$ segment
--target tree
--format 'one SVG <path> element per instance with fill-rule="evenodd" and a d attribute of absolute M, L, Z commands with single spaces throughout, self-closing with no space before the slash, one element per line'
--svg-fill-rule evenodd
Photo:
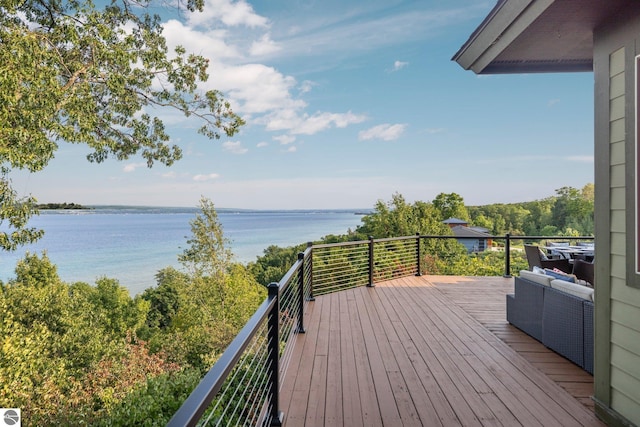
<path fill-rule="evenodd" d="M 208 276 L 213 277 L 217 275 L 225 273 L 231 263 L 233 256 L 232 252 L 228 248 L 229 241 L 224 235 L 223 229 L 218 217 L 214 204 L 209 200 L 203 197 L 200 201 L 200 211 L 190 223 L 192 236 L 186 241 L 190 246 L 183 250 L 182 254 L 178 256 L 178 260 L 195 276 Z"/>
<path fill-rule="evenodd" d="M 20 245 L 32 243 L 42 237 L 44 231 L 26 227 L 29 219 L 34 212 L 33 206 L 36 200 L 31 197 L 20 198 L 12 187 L 11 182 L 8 176 L 9 169 L 4 166 L 0 166 L 0 227 L 7 220 L 9 224 L 8 231 L 0 231 L 0 248 L 8 251 L 14 250 Z M 0 139 L 0 150 L 2 143 Z M 3 125 L 0 120 L 0 127 Z"/>
<path fill-rule="evenodd" d="M 417 233 L 426 234 L 449 234 L 451 230 L 440 220 L 440 213 L 433 204 L 418 201 L 413 204 L 408 204 L 401 194 L 396 193 L 392 196 L 392 200 L 386 203 L 380 199 L 376 204 L 374 212 L 362 218 L 362 224 L 355 230 L 363 239 L 370 235 L 377 238 L 407 236 Z"/>
<path fill-rule="evenodd" d="M 557 198 L 554 206 L 552 212 L 554 224 L 561 230 L 569 228 L 577 229 L 578 234 L 591 234 L 594 230 L 584 229 L 584 227 L 592 227 L 594 210 L 593 199 L 593 186 L 587 185 L 581 190 L 571 187 L 563 187 L 556 190 Z"/>
<path fill-rule="evenodd" d="M 100 9 L 90 0 L 67 1 L 53 0 L 11 0 L 0 3 L 0 226 L 6 221 L 11 229 L 0 234 L 0 248 L 12 251 L 17 245 L 31 242 L 41 235 L 25 228 L 28 218 L 36 212 L 33 198 L 17 199 L 8 176 L 12 169 L 39 171 L 46 167 L 61 143 L 85 144 L 93 150 L 88 156 L 88 161 L 101 162 L 112 156 L 121 161 L 137 154 L 142 156 L 150 168 L 156 161 L 169 166 L 182 156 L 178 145 L 172 145 L 162 120 L 149 112 L 173 109 L 202 121 L 201 133 L 212 139 L 234 135 L 244 122 L 232 110 L 219 91 L 199 92 L 198 84 L 207 80 L 208 60 L 178 47 L 172 52 L 168 52 L 159 17 L 148 12 L 152 0 L 117 0 L 100 3 Z M 190 11 L 201 11 L 204 1 L 187 0 L 185 7 Z"/>
<path fill-rule="evenodd" d="M 441 220 L 445 220 L 451 218 L 456 218 L 464 220 L 469 220 L 469 214 L 464 204 L 464 201 L 462 197 L 456 193 L 439 193 L 433 201 L 433 206 L 440 212 Z"/>
<path fill-rule="evenodd" d="M 236 335 L 266 296 L 266 289 L 258 284 L 245 266 L 233 262 L 233 257 L 213 203 L 205 198 L 201 198 L 200 211 L 191 222 L 191 235 L 187 241 L 188 245 L 178 257 L 185 270 L 184 274 L 172 269 L 165 269 L 157 276 L 159 283 L 158 289 L 145 291 L 142 298 L 149 302 L 151 316 L 147 318 L 145 335 L 149 336 L 150 348 L 165 350 L 170 360 L 202 369 L 209 366 Z"/>

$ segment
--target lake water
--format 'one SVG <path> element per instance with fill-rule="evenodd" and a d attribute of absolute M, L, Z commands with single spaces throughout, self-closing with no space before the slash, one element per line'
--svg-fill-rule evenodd
<path fill-rule="evenodd" d="M 57 267 L 61 279 L 66 282 L 84 281 L 93 284 L 96 278 L 104 276 L 116 279 L 134 295 L 155 284 L 155 274 L 163 268 L 170 266 L 179 267 L 177 257 L 187 246 L 186 242 L 191 233 L 189 222 L 194 219 L 199 210 L 195 208 L 163 208 L 99 207 L 91 210 L 71 211 L 43 211 L 31 220 L 30 226 L 45 229 L 45 237 L 35 244 L 23 247 L 12 253 L 0 252 L 0 280 L 6 281 L 14 276 L 15 263 L 24 256 L 25 252 L 40 253 L 46 249 L 48 256 Z M 343 234 L 361 224 L 362 216 L 353 210 L 281 211 L 252 211 L 219 209 L 217 213 L 236 260 L 243 263 L 255 261 L 270 244 L 285 247 L 316 240 L 329 234 Z"/>

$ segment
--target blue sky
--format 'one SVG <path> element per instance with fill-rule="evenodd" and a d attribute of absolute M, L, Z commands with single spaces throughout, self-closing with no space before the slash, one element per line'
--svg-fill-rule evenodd
<path fill-rule="evenodd" d="M 140 158 L 94 164 L 86 162 L 87 147 L 61 144 L 55 158 L 43 172 L 13 174 L 14 187 L 22 194 L 33 194 L 41 202 L 61 202 L 169 206 L 196 206 L 202 195 L 212 200 L 217 207 L 267 209 L 371 208 L 379 200 L 389 200 L 394 193 L 400 193 L 409 201 L 431 201 L 440 192 L 461 194 L 467 205 L 529 201 L 549 197 L 562 186 L 581 187 L 593 181 L 593 73 L 476 76 L 450 59 L 492 8 L 495 1 L 462 0 L 382 1 L 287 0 L 253 1 L 207 0 L 204 13 L 171 17 L 165 10 L 165 34 L 171 47 L 179 44 L 210 59 L 210 79 L 203 88 L 221 89 L 247 124 L 235 138 L 210 141 L 196 133 L 197 123 L 172 114 L 162 113 L 173 138 L 184 149 L 184 158 L 169 168 L 160 165 L 148 170 Z"/>

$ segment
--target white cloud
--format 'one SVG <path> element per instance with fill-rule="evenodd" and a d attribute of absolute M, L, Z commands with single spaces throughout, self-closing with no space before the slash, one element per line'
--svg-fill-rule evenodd
<path fill-rule="evenodd" d="M 234 58 L 238 59 L 242 57 L 241 52 L 237 46 L 228 44 L 226 40 L 230 35 L 228 31 L 223 29 L 218 29 L 204 32 L 185 25 L 177 20 L 169 20 L 163 24 L 163 34 L 166 38 L 169 51 L 173 52 L 176 46 L 182 46 L 187 47 L 188 51 L 210 58 L 215 58 L 216 61 L 226 60 Z"/>
<path fill-rule="evenodd" d="M 214 180 L 220 177 L 220 175 L 216 173 L 212 173 L 210 174 L 198 174 L 193 176 L 193 180 L 199 182 Z"/>
<path fill-rule="evenodd" d="M 247 148 L 243 147 L 241 142 L 239 141 L 225 141 L 222 145 L 223 149 L 234 154 L 244 154 L 249 151 L 248 150 Z"/>
<path fill-rule="evenodd" d="M 308 80 L 304 80 L 300 86 L 300 93 L 302 94 L 310 92 L 312 89 L 312 88 L 317 84 L 313 82 Z"/>
<path fill-rule="evenodd" d="M 560 99 L 553 99 L 548 102 L 548 107 L 553 107 L 558 104 L 560 103 Z"/>
<path fill-rule="evenodd" d="M 301 134 L 312 135 L 332 127 L 343 128 L 347 127 L 348 125 L 360 123 L 367 119 L 366 115 L 355 114 L 350 111 L 346 113 L 340 113 L 318 112 L 313 115 L 303 114 L 295 124 L 289 128 L 292 134 Z"/>
<path fill-rule="evenodd" d="M 290 153 L 296 152 L 297 151 L 297 147 L 295 146 L 290 146 L 286 151 Z"/>
<path fill-rule="evenodd" d="M 145 163 L 129 163 L 125 165 L 124 164 L 123 171 L 126 173 L 134 172 L 137 168 L 145 167 L 148 165 Z"/>
<path fill-rule="evenodd" d="M 161 175 L 164 178 L 172 179 L 177 177 L 177 175 L 175 171 L 170 171 Z"/>
<path fill-rule="evenodd" d="M 404 124 L 383 124 L 371 128 L 367 130 L 359 132 L 358 136 L 359 140 L 366 140 L 379 139 L 387 141 L 395 140 L 399 138 L 404 132 L 406 125 Z"/>
<path fill-rule="evenodd" d="M 259 56 L 268 55 L 276 52 L 282 49 L 280 46 L 270 38 L 270 33 L 266 33 L 258 40 L 252 43 L 249 51 L 252 56 Z"/>
<path fill-rule="evenodd" d="M 396 60 L 394 63 L 392 71 L 398 71 L 405 67 L 409 65 L 409 63 Z"/>
<path fill-rule="evenodd" d="M 306 107 L 306 103 L 302 100 L 292 98 L 290 91 L 297 84 L 293 77 L 284 75 L 273 68 L 260 64 L 247 64 L 242 66 L 228 67 L 215 73 L 221 77 L 214 83 L 220 89 L 227 92 L 228 96 L 237 101 L 238 105 L 238 111 L 244 113 L 266 113 L 271 111 L 284 109 L 297 110 Z"/>
<path fill-rule="evenodd" d="M 268 20 L 258 15 L 245 0 L 234 2 L 227 0 L 206 0 L 205 12 L 190 14 L 186 24 L 173 19 L 164 24 L 164 33 L 170 50 L 178 45 L 187 46 L 189 51 L 197 53 L 209 59 L 209 81 L 198 84 L 202 91 L 214 89 L 222 92 L 234 111 L 242 116 L 251 125 L 260 125 L 269 131 L 284 131 L 293 135 L 298 134 L 311 135 L 332 128 L 344 128 L 352 124 L 363 122 L 368 117 L 353 112 L 341 113 L 321 111 L 311 114 L 304 112 L 309 105 L 299 96 L 311 91 L 315 83 L 308 80 L 298 83 L 293 76 L 284 74 L 275 68 L 261 63 L 249 62 L 249 57 L 270 55 L 280 51 L 284 45 L 273 39 L 271 31 L 256 33 L 255 29 L 269 29 L 270 24 Z M 193 128 L 197 122 L 196 118 L 186 119 L 181 115 L 168 113 L 167 124 Z M 244 150 L 230 145 L 228 150 Z M 209 21 L 219 23 L 209 25 Z"/>
<path fill-rule="evenodd" d="M 209 59 L 209 80 L 198 85 L 202 91 L 214 89 L 221 91 L 236 113 L 240 114 L 251 125 L 260 125 L 270 131 L 284 131 L 293 135 L 300 134 L 311 135 L 332 128 L 343 128 L 366 120 L 367 116 L 351 112 L 341 113 L 321 111 L 311 114 L 304 111 L 309 105 L 299 96 L 311 91 L 315 83 L 308 80 L 298 83 L 293 76 L 284 74 L 275 68 L 261 63 L 249 62 L 249 57 L 272 55 L 288 45 L 291 39 L 273 40 L 271 31 L 261 31 L 257 35 L 255 30 L 270 29 L 270 23 L 266 18 L 259 16 L 245 0 L 233 2 L 229 0 L 205 0 L 205 12 L 189 14 L 186 25 L 174 19 L 164 23 L 164 33 L 170 50 L 179 45 L 188 47 L 189 51 L 199 54 Z M 196 127 L 196 118 L 188 119 L 168 111 L 166 124 L 184 127 Z M 229 145 L 226 149 L 237 153 L 247 149 Z M 284 140 L 278 140 L 282 143 L 289 143 Z M 289 56 L 295 53 L 285 52 Z"/>
<path fill-rule="evenodd" d="M 262 141 L 257 144 L 256 145 L 257 148 L 261 148 L 265 147 L 269 145 L 267 142 Z"/>
<path fill-rule="evenodd" d="M 368 119 L 366 115 L 352 113 L 351 111 L 344 113 L 317 112 L 312 115 L 305 113 L 300 114 L 293 109 L 282 109 L 262 117 L 259 121 L 265 125 L 267 130 L 276 131 L 288 131 L 292 134 L 299 134 L 312 135 L 333 127 L 344 128 L 352 124 L 360 123 Z"/>
<path fill-rule="evenodd" d="M 259 27 L 267 27 L 269 23 L 268 19 L 255 13 L 252 6 L 243 0 L 236 1 L 228 0 L 206 0 L 203 12 L 197 12 L 189 14 L 188 19 L 189 24 L 193 26 L 215 27 L 218 20 L 228 26 L 244 26 L 252 28 Z"/>

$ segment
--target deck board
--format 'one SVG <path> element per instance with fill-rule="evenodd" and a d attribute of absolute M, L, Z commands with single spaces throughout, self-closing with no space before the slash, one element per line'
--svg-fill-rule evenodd
<path fill-rule="evenodd" d="M 505 317 L 505 294 L 513 291 L 513 280 L 498 278 L 469 278 L 442 276 L 413 276 L 380 283 L 373 288 L 361 287 L 318 297 L 308 304 L 305 316 L 306 333 L 296 336 L 291 363 L 282 382 L 281 402 L 287 426 L 347 426 L 494 425 L 499 426 L 602 425 L 594 415 L 590 397 L 593 392 L 593 380 L 590 375 L 507 323 Z"/>

